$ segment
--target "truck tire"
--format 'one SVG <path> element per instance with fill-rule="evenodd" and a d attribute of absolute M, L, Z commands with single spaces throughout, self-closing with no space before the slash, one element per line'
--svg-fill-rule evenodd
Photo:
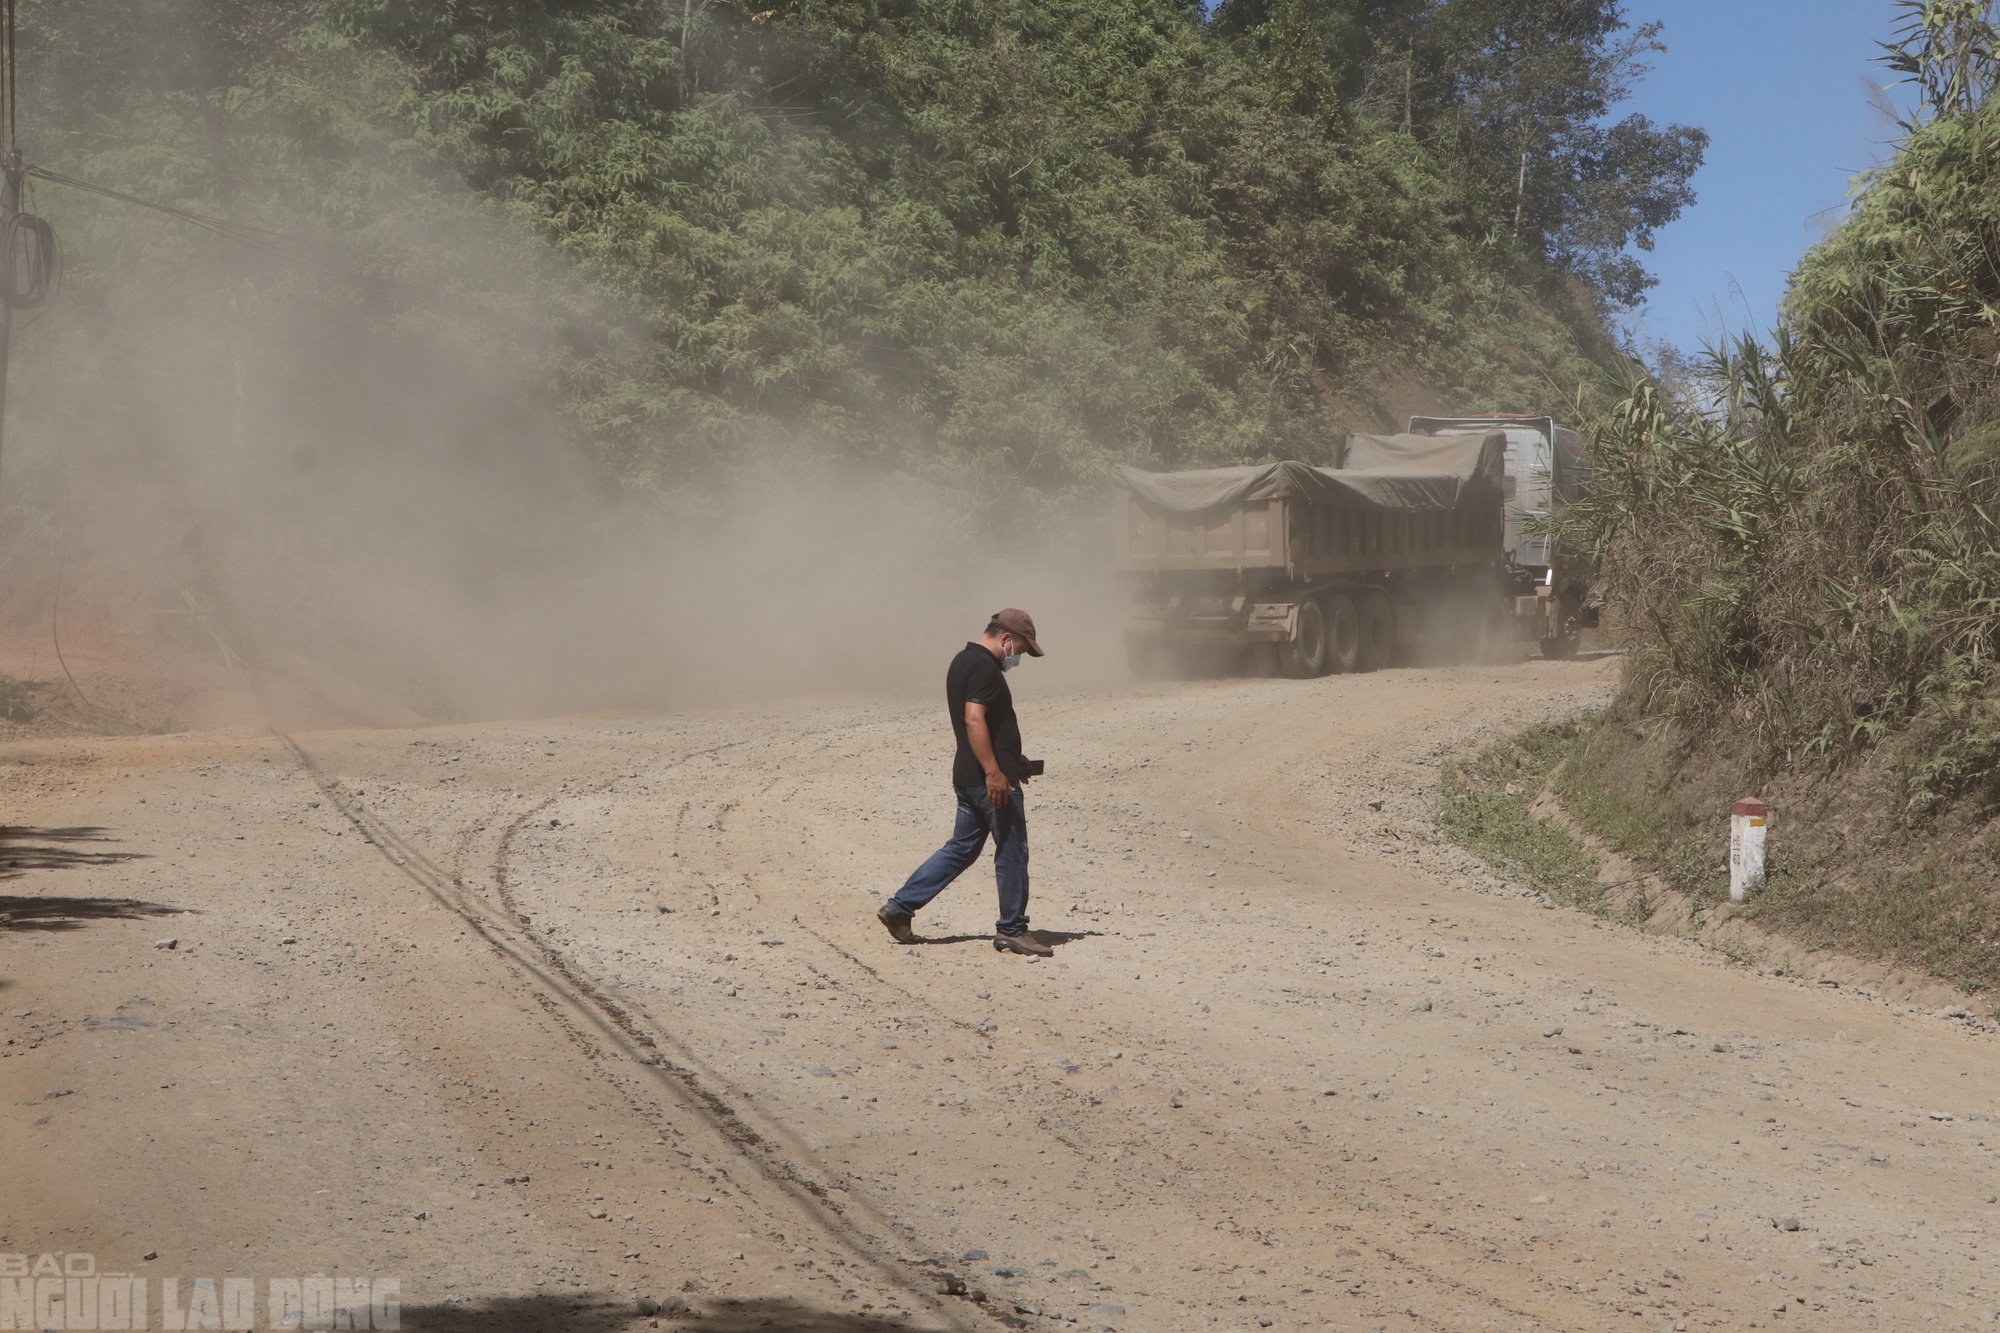
<path fill-rule="evenodd" d="M 1144 681 L 1160 679 L 1163 675 L 1160 650 L 1152 643 L 1128 643 L 1126 647 L 1129 667 L 1133 678 Z"/>
<path fill-rule="evenodd" d="M 1354 599 L 1344 593 L 1333 593 L 1325 596 L 1323 609 L 1327 662 L 1327 670 L 1344 673 L 1357 670 L 1362 651 L 1361 623 Z"/>
<path fill-rule="evenodd" d="M 1395 648 L 1394 615 L 1389 600 L 1384 594 L 1372 591 L 1357 595 L 1355 602 L 1359 633 L 1359 656 L 1354 670 L 1368 672 L 1387 666 L 1392 662 Z"/>
<path fill-rule="evenodd" d="M 1297 679 L 1314 678 L 1325 674 L 1328 667 L 1328 641 L 1325 621 L 1319 602 L 1307 598 L 1299 607 L 1297 631 L 1293 639 L 1279 647 L 1279 666 L 1285 676 Z"/>
<path fill-rule="evenodd" d="M 1540 639 L 1540 646 L 1543 657 L 1550 660 L 1567 660 L 1574 657 L 1580 645 L 1582 627 L 1580 609 L 1576 599 L 1564 595 L 1558 604 L 1559 632 L 1557 637 Z"/>

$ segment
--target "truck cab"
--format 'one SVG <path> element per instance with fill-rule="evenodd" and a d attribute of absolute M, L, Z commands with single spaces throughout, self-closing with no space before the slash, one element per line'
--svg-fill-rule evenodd
<path fill-rule="evenodd" d="M 1552 417 L 1499 413 L 1464 417 L 1411 417 L 1410 434 L 1442 436 L 1502 431 L 1506 439 L 1503 497 L 1505 509 L 1505 548 L 1517 622 L 1528 622 L 1546 657 L 1573 656 L 1583 628 L 1595 626 L 1598 611 L 1587 603 L 1597 570 L 1579 553 L 1564 547 L 1546 532 L 1531 531 L 1531 519 L 1548 520 L 1587 490 L 1590 468 L 1577 433 L 1556 424 Z"/>

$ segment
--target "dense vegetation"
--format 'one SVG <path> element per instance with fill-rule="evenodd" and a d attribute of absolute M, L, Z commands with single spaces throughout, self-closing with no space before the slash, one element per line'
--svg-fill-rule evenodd
<path fill-rule="evenodd" d="M 1986 0 L 1909 0 L 1888 63 L 1914 83 L 1918 101 L 1894 160 L 1863 179 L 1851 214 L 1796 270 L 1772 340 L 1738 339 L 1683 377 L 1643 382 L 1603 422 L 1594 447 L 1597 492 L 1574 518 L 1606 558 L 1604 590 L 1631 648 L 1625 698 L 1579 762 L 1617 791 L 1628 849 L 1705 848 L 1706 892 L 1718 891 L 1719 809 L 1753 788 L 1781 797 L 1779 875 L 1760 915 L 1810 941 L 1894 955 L 1973 984 L 2000 986 L 2000 904 L 1990 892 L 2000 853 L 1990 820 L 2000 805 L 2000 102 L 1991 97 L 2000 42 Z"/>
<path fill-rule="evenodd" d="M 1686 204 L 1706 136 L 1611 113 L 1657 44 L 1657 26 L 1630 27 L 1612 0 L 1227 0 L 1208 14 L 1186 0 L 318 0 L 24 0 L 24 144 L 35 161 L 173 204 L 316 239 L 314 254 L 370 279 L 359 287 L 297 265 L 216 280 L 217 243 L 115 205 L 44 196 L 87 288 L 199 281 L 194 303 L 286 303 L 395 327 L 446 319 L 466 339 L 543 339 L 532 360 L 607 476 L 624 486 L 695 491 L 772 447 L 943 480 L 958 494 L 1025 493 L 1057 505 L 1124 460 L 1168 465 L 1274 456 L 1318 457 L 1383 383 L 1417 384 L 1436 401 L 1499 409 L 1560 408 L 1618 362 L 1603 317 L 1638 299 L 1649 282 L 1633 253 Z M 479 248 L 465 240 L 480 217 L 497 224 Z"/>
<path fill-rule="evenodd" d="M 1703 373 L 1677 384 L 1644 383 L 1611 413 L 1597 440 L 1598 493 L 1580 517 L 1609 558 L 1608 596 L 1621 607 L 1637 652 L 1634 672 L 1648 711 L 1696 721 L 1749 723 L 1767 754 L 1827 753 L 1875 740 L 1919 718 L 1953 721 L 1954 742 L 1935 750 L 1911 795 L 1919 804 L 1947 795 L 1973 774 L 1991 775 L 1985 696 L 1996 678 L 2000 593 L 1995 517 L 2000 515 L 2000 329 L 2000 104 L 1981 97 L 1936 106 L 1911 128 L 1894 161 L 1867 177 L 1850 217 L 1797 269 L 1772 346 L 1747 338 L 1712 353 Z"/>

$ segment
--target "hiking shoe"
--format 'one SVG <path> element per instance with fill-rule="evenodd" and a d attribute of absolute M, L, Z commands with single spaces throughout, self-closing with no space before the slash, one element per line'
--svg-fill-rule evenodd
<path fill-rule="evenodd" d="M 915 944 L 917 940 L 912 929 L 912 917 L 894 910 L 893 903 L 885 903 L 878 911 L 878 918 L 895 941 L 902 944 Z"/>
<path fill-rule="evenodd" d="M 1012 952 L 1035 957 L 1051 957 L 1054 951 L 1052 947 L 1042 942 L 1034 931 L 1024 931 L 1018 935 L 996 934 L 993 945 L 997 951 Z"/>

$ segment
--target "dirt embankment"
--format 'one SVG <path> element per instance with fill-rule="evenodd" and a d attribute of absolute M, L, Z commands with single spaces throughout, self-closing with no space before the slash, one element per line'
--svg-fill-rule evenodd
<path fill-rule="evenodd" d="M 1693 946 L 1542 906 L 1424 835 L 1439 762 L 1485 740 L 1608 700 L 1613 665 L 1543 663 L 1295 681 L 1208 682 L 1044 696 L 1020 673 L 1025 726 L 1051 773 L 1030 792 L 1036 924 L 1060 942 L 1046 963 L 994 954 L 990 872 L 982 865 L 919 919 L 922 945 L 894 946 L 871 913 L 949 827 L 938 704 L 818 700 L 765 710 L 272 737 L 243 733 L 21 742 L 0 751 L 12 826 L 0 1068 L 16 1150 L 0 1219 L 0 1252 L 93 1254 L 102 1269 L 190 1280 L 373 1275 L 400 1279 L 404 1328 L 691 1328 L 1582 1329 L 1796 1323 L 1825 1330 L 1965 1323 L 2000 1305 L 1972 1257 L 1997 1223 L 1987 1139 L 2000 1099 L 1987 1037 L 1904 1006 L 1752 972 Z"/>
<path fill-rule="evenodd" d="M 1986 1018 L 2000 989 L 2000 901 L 1993 888 L 2000 866 L 1992 794 L 1973 787 L 1936 802 L 1926 796 L 1921 738 L 1910 734 L 1854 755 L 1797 755 L 1775 768 L 1754 763 L 1749 738 L 1712 730 L 1696 736 L 1615 706 L 1553 776 L 1545 810 L 1559 802 L 1565 818 L 1606 857 L 1603 879 L 1617 883 L 1621 909 L 1648 919 L 1653 928 L 1700 934 L 1750 962 L 1871 986 L 1900 998 L 1967 1006 Z M 1758 795 L 1771 806 L 1769 884 L 1744 905 L 1731 905 L 1726 897 L 1727 811 L 1732 800 Z"/>

